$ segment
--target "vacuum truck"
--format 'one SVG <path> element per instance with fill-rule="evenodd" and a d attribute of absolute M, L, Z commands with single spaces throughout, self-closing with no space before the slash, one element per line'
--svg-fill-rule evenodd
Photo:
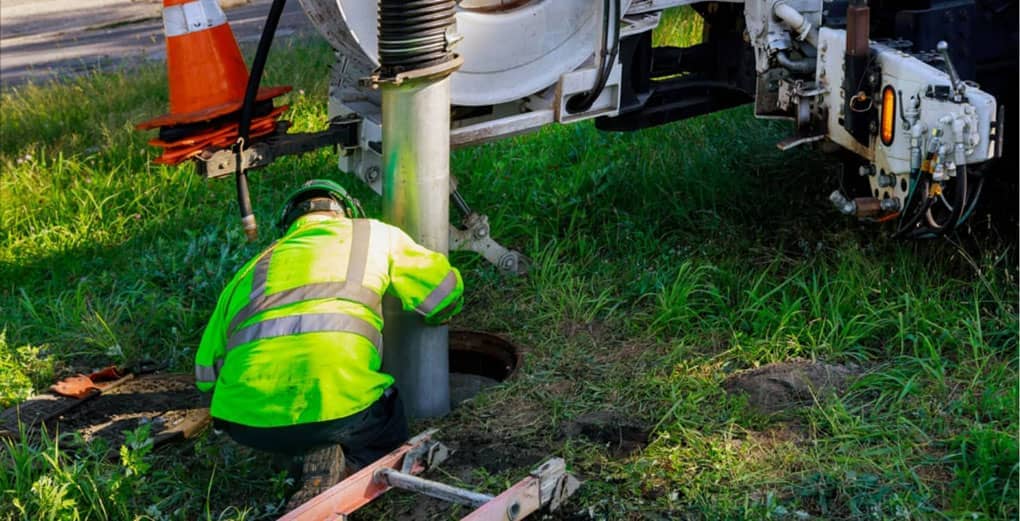
<path fill-rule="evenodd" d="M 790 120 L 791 134 L 776 145 L 783 151 L 807 144 L 844 162 L 848 193 L 835 189 L 830 197 L 838 211 L 865 221 L 886 222 L 895 236 L 912 238 L 935 237 L 957 228 L 975 211 L 985 180 L 984 167 L 1003 154 L 1004 109 L 996 96 L 1012 102 L 1017 96 L 1017 2 L 937 0 L 911 1 L 752 0 L 741 2 L 697 2 L 686 0 L 461 0 L 456 5 L 456 21 L 447 38 L 464 63 L 451 76 L 451 147 L 462 147 L 524 133 L 551 124 L 567 124 L 591 119 L 604 131 L 632 131 L 751 103 L 757 118 Z M 300 0 L 311 21 L 337 51 L 329 103 L 331 116 L 360 115 L 359 146 L 345 150 L 338 165 L 381 192 L 381 113 L 379 92 L 364 81 L 378 65 L 377 3 L 364 0 Z M 689 4 L 703 19 L 703 40 L 688 47 L 654 47 L 652 36 L 666 9 Z"/>
<path fill-rule="evenodd" d="M 455 149 L 526 133 L 548 125 L 593 120 L 596 128 L 609 132 L 634 131 L 751 103 L 756 118 L 789 120 L 790 135 L 776 144 L 782 151 L 806 145 L 842 163 L 843 178 L 829 196 L 837 211 L 876 224 L 898 238 L 936 238 L 962 226 L 978 207 L 987 178 L 996 177 L 1015 192 L 1017 173 L 1014 147 L 1005 146 L 1006 103 L 1017 100 L 1017 2 L 996 0 L 747 0 L 743 1 L 635 0 L 299 0 L 309 19 L 336 51 L 329 93 L 330 129 L 308 138 L 262 129 L 262 137 L 250 138 L 243 154 L 234 148 L 192 151 L 207 177 L 227 176 L 268 164 L 273 158 L 326 145 L 339 145 L 339 170 L 352 174 L 381 194 L 386 180 L 385 143 L 429 143 L 415 161 L 430 161 Z M 521 269 L 521 257 L 491 239 L 486 218 L 470 209 L 451 179 L 449 191 L 445 186 L 414 195 L 413 208 L 425 201 L 443 200 L 430 216 L 448 213 L 447 199 L 462 216 L 461 223 L 450 228 L 449 248 L 474 250 L 509 272 Z M 684 47 L 653 45 L 653 35 L 666 9 L 687 6 L 703 19 L 701 41 Z M 269 46 L 264 33 L 248 91 L 254 94 Z M 399 86 L 432 77 L 438 87 L 404 95 Z M 390 134 L 384 124 L 385 103 L 390 105 Z M 238 182 L 242 213 L 247 189 Z"/>

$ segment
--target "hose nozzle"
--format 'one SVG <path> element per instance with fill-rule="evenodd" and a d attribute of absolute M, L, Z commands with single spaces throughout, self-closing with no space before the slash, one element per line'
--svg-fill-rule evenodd
<path fill-rule="evenodd" d="M 250 215 L 243 216 L 241 220 L 243 229 L 247 238 L 248 242 L 255 242 L 258 238 L 258 230 L 255 215 Z"/>

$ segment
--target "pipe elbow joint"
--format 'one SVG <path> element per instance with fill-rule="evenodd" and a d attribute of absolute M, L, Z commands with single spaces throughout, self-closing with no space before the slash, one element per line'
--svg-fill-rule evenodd
<path fill-rule="evenodd" d="M 796 9 L 788 4 L 785 0 L 778 0 L 772 4 L 771 13 L 785 24 L 797 34 L 797 39 L 803 41 L 816 45 L 818 39 L 812 34 L 813 25 L 807 20 L 805 16 Z"/>

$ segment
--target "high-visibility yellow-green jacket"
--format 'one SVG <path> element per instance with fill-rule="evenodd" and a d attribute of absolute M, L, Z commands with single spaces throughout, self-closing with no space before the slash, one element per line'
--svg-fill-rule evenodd
<path fill-rule="evenodd" d="M 321 214 L 311 214 L 298 218 L 282 238 L 242 268 L 222 292 L 196 354 L 196 384 L 201 391 L 213 390 L 211 416 L 253 427 L 282 426 L 344 418 L 368 408 L 393 382 L 393 377 L 380 372 L 382 335 L 381 297 L 388 289 L 399 298 L 405 311 L 417 311 L 430 323 L 438 323 L 459 312 L 462 303 L 463 283 L 458 271 L 451 267 L 445 256 L 420 246 L 398 228 L 375 220 L 339 218 Z"/>

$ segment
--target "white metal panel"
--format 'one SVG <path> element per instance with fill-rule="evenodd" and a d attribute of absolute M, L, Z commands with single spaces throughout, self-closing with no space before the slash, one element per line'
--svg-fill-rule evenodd
<path fill-rule="evenodd" d="M 889 146 L 883 145 L 876 134 L 866 146 L 858 143 L 839 123 L 843 110 L 843 66 L 846 31 L 826 28 L 819 30 L 819 65 L 816 79 L 825 92 L 823 101 L 827 114 L 827 138 L 872 162 L 876 169 L 890 175 L 904 176 L 910 172 L 910 131 L 902 117 L 902 103 L 911 103 L 912 97 L 920 101 L 919 119 L 923 132 L 922 150 L 926 149 L 932 129 L 940 129 L 943 133 L 942 141 L 947 144 L 950 156 L 957 137 L 953 130 L 953 122 L 962 123 L 966 126 L 966 136 L 962 141 L 966 150 L 964 164 L 973 164 L 985 161 L 994 157 L 990 141 L 997 105 L 994 97 L 976 87 L 968 86 L 964 101 L 959 103 L 931 98 L 924 94 L 930 85 L 947 86 L 952 82 L 946 73 L 919 60 L 908 54 L 873 42 L 872 47 L 876 52 L 882 75 L 880 87 L 892 86 L 897 92 L 894 139 Z M 906 195 L 901 183 L 893 187 L 882 188 L 879 193 L 899 197 Z"/>

